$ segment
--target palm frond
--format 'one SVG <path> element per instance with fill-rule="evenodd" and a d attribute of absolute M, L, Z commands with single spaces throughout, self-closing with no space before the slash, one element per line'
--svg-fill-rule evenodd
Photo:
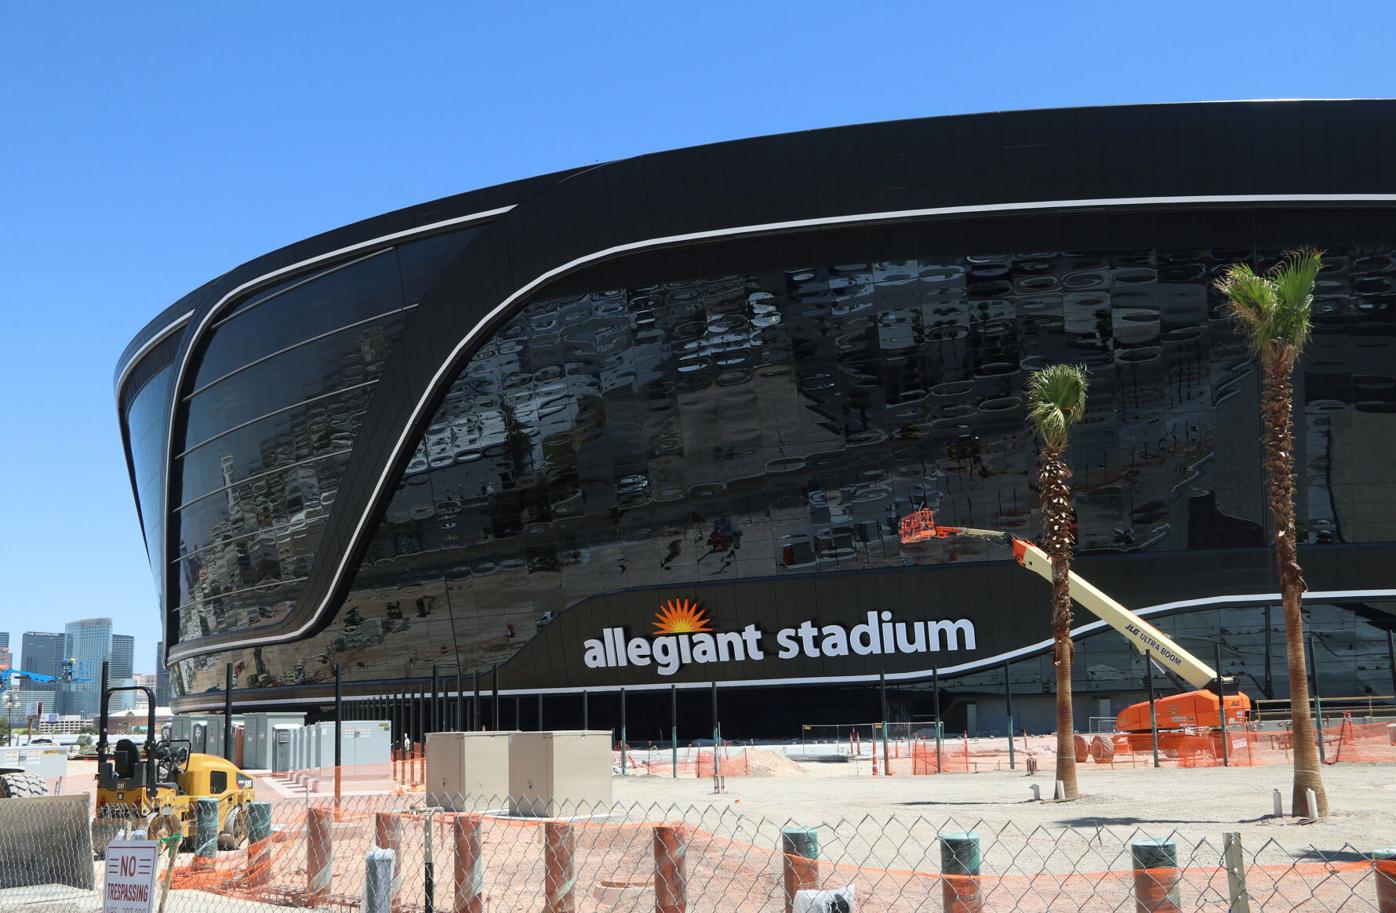
<path fill-rule="evenodd" d="M 1313 285 L 1322 265 L 1322 253 L 1316 250 L 1296 250 L 1262 277 L 1246 263 L 1232 264 L 1215 286 L 1228 298 L 1231 314 L 1245 334 L 1250 348 L 1258 354 L 1273 345 L 1300 350 L 1309 338 Z"/>
<path fill-rule="evenodd" d="M 1271 271 L 1270 279 L 1275 290 L 1276 306 L 1272 324 L 1272 335 L 1276 341 L 1301 349 L 1309 338 L 1314 285 L 1318 274 L 1322 268 L 1322 251 L 1310 249 L 1301 249 L 1289 253 L 1286 258 Z"/>
<path fill-rule="evenodd" d="M 1070 428 L 1084 416 L 1087 397 L 1088 375 L 1085 365 L 1053 364 L 1034 372 L 1029 379 L 1027 389 L 1030 419 L 1045 443 L 1056 450 L 1066 447 Z"/>

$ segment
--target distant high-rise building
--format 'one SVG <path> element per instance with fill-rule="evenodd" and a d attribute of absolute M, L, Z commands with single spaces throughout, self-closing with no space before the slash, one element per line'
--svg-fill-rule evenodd
<path fill-rule="evenodd" d="M 10 644 L 10 636 L 9 632 L 0 631 L 0 647 L 9 648 Z"/>
<path fill-rule="evenodd" d="M 24 671 L 56 676 L 61 674 L 64 656 L 64 635 L 59 633 L 37 632 L 24 632 L 21 639 L 21 653 L 18 668 Z"/>
<path fill-rule="evenodd" d="M 8 632 L 0 632 L 0 673 L 8 672 L 13 666 L 12 655 L 10 649 L 10 636 Z"/>
<path fill-rule="evenodd" d="M 112 639 L 109 676 L 113 679 L 132 679 L 134 674 L 134 636 L 113 634 Z"/>
<path fill-rule="evenodd" d="M 111 618 L 93 618 L 70 622 L 65 626 L 64 645 L 64 656 L 73 661 L 73 676 L 87 681 L 62 684 L 59 700 L 59 713 L 93 716 L 98 714 L 100 702 L 100 680 L 103 663 L 111 659 L 113 640 Z"/>
<path fill-rule="evenodd" d="M 169 706 L 168 673 L 165 665 L 164 642 L 160 640 L 157 644 L 156 655 L 156 669 L 155 673 L 156 683 L 155 687 L 158 706 Z"/>

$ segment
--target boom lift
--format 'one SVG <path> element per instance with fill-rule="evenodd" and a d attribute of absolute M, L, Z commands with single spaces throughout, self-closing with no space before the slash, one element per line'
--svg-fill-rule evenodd
<path fill-rule="evenodd" d="M 1251 705 L 1233 676 L 1223 676 L 1153 626 L 1073 571 L 1068 579 L 1071 598 L 1122 634 L 1140 654 L 1147 653 L 1169 679 L 1188 690 L 1156 700 L 1155 707 L 1161 748 L 1172 756 L 1197 746 L 1196 737 L 1187 730 L 1209 729 L 1221 726 L 1223 707 L 1228 725 L 1243 724 L 1249 716 Z M 1034 543 L 1000 531 L 936 525 L 933 511 L 922 507 L 901 520 L 901 541 L 906 544 L 958 537 L 979 539 L 1009 547 L 1019 565 L 1050 582 L 1052 578 L 1051 558 Z M 1078 761 L 1088 752 L 1096 761 L 1108 761 L 1116 751 L 1144 751 L 1151 746 L 1150 703 L 1143 702 L 1127 707 L 1117 715 L 1115 736 L 1109 741 L 1098 739 L 1088 747 L 1079 736 L 1077 742 Z"/>

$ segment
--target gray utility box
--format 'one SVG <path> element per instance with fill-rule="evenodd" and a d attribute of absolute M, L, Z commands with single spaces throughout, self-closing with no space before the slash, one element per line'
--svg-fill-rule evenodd
<path fill-rule="evenodd" d="M 439 732 L 427 734 L 425 786 L 428 805 L 440 807 L 452 811 L 478 811 L 501 806 L 510 792 L 510 737 L 520 733 L 496 731 L 476 732 Z"/>
<path fill-rule="evenodd" d="M 243 747 L 243 769 L 266 770 L 273 768 L 274 734 L 277 727 L 284 724 L 302 725 L 304 721 L 304 713 L 293 713 L 258 712 L 244 714 Z"/>
<path fill-rule="evenodd" d="M 380 765 L 386 768 L 390 761 L 389 724 L 385 721 L 342 721 L 340 725 L 341 745 L 340 760 L 342 766 L 347 768 L 368 765 Z M 322 769 L 333 768 L 335 764 L 335 748 L 334 744 L 335 724 L 331 721 L 322 721 L 305 727 L 303 731 L 310 752 L 305 767 Z"/>
<path fill-rule="evenodd" d="M 611 731 L 568 731 L 516 732 L 511 735 L 509 751 L 509 789 L 511 814 L 544 817 L 598 814 L 613 801 Z"/>

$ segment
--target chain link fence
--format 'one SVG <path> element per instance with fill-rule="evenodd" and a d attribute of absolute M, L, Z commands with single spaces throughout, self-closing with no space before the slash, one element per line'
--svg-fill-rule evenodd
<path fill-rule="evenodd" d="M 251 803 L 245 831 L 210 816 L 173 840 L 158 874 L 167 913 L 225 913 L 292 908 L 373 913 L 477 913 L 489 911 L 748 911 L 770 913 L 972 911 L 1355 911 L 1396 909 L 1396 854 L 1372 846 L 1313 849 L 1229 833 L 1195 834 L 1145 827 L 1038 827 L 897 815 L 810 822 L 745 815 L 732 806 L 566 805 L 545 819 L 520 800 L 461 798 L 428 808 L 419 793 Z M 103 872 L 93 853 L 85 796 L 0 801 L 0 909 L 40 913 L 102 910 Z M 160 835 L 160 823 L 108 814 L 126 829 Z"/>

